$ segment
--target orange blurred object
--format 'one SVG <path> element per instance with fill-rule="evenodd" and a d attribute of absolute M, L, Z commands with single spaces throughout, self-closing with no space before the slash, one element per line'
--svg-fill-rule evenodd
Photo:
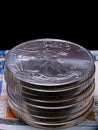
<path fill-rule="evenodd" d="M 16 118 L 16 117 L 9 107 L 7 109 L 6 118 Z"/>

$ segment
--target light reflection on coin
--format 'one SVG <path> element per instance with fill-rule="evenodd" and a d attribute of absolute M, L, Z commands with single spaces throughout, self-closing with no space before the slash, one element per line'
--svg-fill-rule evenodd
<path fill-rule="evenodd" d="M 24 103 L 28 103 L 34 105 L 44 106 L 49 107 L 50 106 L 51 107 L 55 106 L 53 107 L 61 106 L 65 106 L 73 104 L 78 102 L 84 99 L 85 98 L 86 98 L 91 95 L 92 95 L 93 91 L 94 93 L 95 84 L 93 83 L 87 88 L 88 89 L 84 91 L 80 94 L 74 97 L 67 99 L 66 98 L 63 100 L 59 100 L 61 99 L 54 101 L 50 101 L 44 100 L 44 103 L 43 100 L 34 100 L 31 95 L 31 98 L 28 98 L 26 95 L 22 96 L 24 95 L 20 95 L 17 93 L 13 94 L 13 92 L 11 90 L 7 89 L 8 94 L 12 100 L 13 99 L 17 101 L 16 102 Z M 7 88 L 9 88 L 8 86 Z"/>
<path fill-rule="evenodd" d="M 56 116 L 57 117 L 71 114 L 79 111 L 85 107 L 88 103 L 88 101 L 89 103 L 92 97 L 93 91 L 92 94 L 85 98 L 80 102 L 67 106 L 59 107 L 48 107 L 50 106 L 46 107 L 36 106 L 31 104 L 27 104 L 24 102 L 23 101 L 20 105 L 19 102 L 16 101 L 11 98 L 12 99 L 8 100 L 14 104 L 17 104 L 21 110 L 21 107 L 27 111 L 31 114 L 38 116 L 55 117 L 53 116 Z"/>
<path fill-rule="evenodd" d="M 40 120 L 40 122 L 36 120 L 30 118 L 29 115 L 32 116 L 30 114 L 27 116 L 24 115 L 26 114 L 22 111 L 20 111 L 15 107 L 10 103 L 12 102 L 9 102 L 10 106 L 11 107 L 13 112 L 15 113 L 16 117 L 17 117 L 28 123 L 29 125 L 42 128 L 66 128 L 74 125 L 79 123 L 85 119 L 89 114 L 91 111 L 93 106 L 94 100 L 93 100 L 89 103 L 91 103 L 91 105 L 87 111 L 83 114 L 77 118 L 74 119 L 70 121 L 58 123 L 56 121 L 53 123 L 47 123 L 49 122 L 45 123 L 47 122 L 42 123 Z"/>
<path fill-rule="evenodd" d="M 42 39 L 40 40 L 34 40 L 27 42 L 24 43 L 17 46 L 11 50 L 10 51 L 7 55 L 5 59 L 5 67 L 7 67 L 15 76 L 18 79 L 25 81 L 28 83 L 31 82 L 29 83 L 40 85 L 45 85 L 51 86 L 60 85 L 64 84 L 64 85 L 80 81 L 88 75 L 93 67 L 94 63 L 94 61 L 92 55 L 87 50 L 80 46 L 76 44 L 69 42 L 61 40 L 49 39 Z M 70 49 L 65 49 L 69 46 Z M 48 43 L 48 46 L 45 45 Z M 67 54 L 67 55 L 64 54 L 68 53 Z M 57 48 L 58 46 L 58 50 Z"/>
<path fill-rule="evenodd" d="M 93 105 L 93 94 L 95 86 L 95 68 L 94 59 L 92 55 L 89 51 L 77 44 L 63 40 L 53 39 L 41 39 L 37 40 L 34 40 L 23 43 L 15 47 L 9 51 L 5 58 L 5 69 L 4 73 L 7 84 L 8 101 L 10 106 L 16 115 L 30 125 L 35 126 L 47 128 L 58 127 L 68 127 L 74 125 L 79 122 L 86 118 L 86 117 L 90 112 Z"/>
<path fill-rule="evenodd" d="M 69 98 L 75 96 L 79 94 L 89 87 L 90 84 L 93 84 L 91 83 L 96 81 L 94 81 L 94 77 L 95 71 L 86 81 L 81 84 L 80 84 L 77 86 L 72 88 L 66 89 L 59 91 L 55 90 L 57 91 L 47 91 L 49 90 L 45 91 L 44 90 L 42 91 L 41 89 L 41 91 L 37 89 L 32 89 L 28 87 L 26 87 L 20 84 L 17 84 L 19 83 L 12 80 L 14 79 L 10 79 L 8 75 L 8 79 L 7 77 L 8 85 L 11 86 L 7 88 L 11 89 L 8 91 L 13 91 L 14 93 L 14 91 L 19 94 L 21 94 L 21 95 L 32 99 L 39 100 L 43 100 L 43 101 L 45 100 L 46 102 L 49 101 L 47 102 L 51 101 L 64 100 L 65 98 Z"/>

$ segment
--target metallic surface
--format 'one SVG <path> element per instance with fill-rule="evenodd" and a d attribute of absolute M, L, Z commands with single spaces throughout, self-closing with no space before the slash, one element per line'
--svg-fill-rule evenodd
<path fill-rule="evenodd" d="M 22 107 L 22 110 L 27 112 L 33 115 L 48 117 L 58 117 L 68 115 L 79 111 L 85 107 L 88 103 L 88 101 L 89 103 L 92 97 L 93 92 L 91 95 L 80 102 L 78 102 L 78 103 L 67 106 L 59 107 L 48 107 L 50 106 L 46 107 L 36 106 L 35 105 L 27 104 L 23 102 L 20 104 L 18 103 L 14 100 L 10 98 L 9 99 L 10 102 L 13 102 L 14 106 L 16 106 L 16 107 L 21 109 Z"/>
<path fill-rule="evenodd" d="M 94 91 L 95 85 L 93 82 L 88 88 L 88 89 L 84 91 L 78 95 L 74 97 L 68 99 L 64 98 L 66 99 L 62 101 L 63 100 L 57 100 L 59 101 L 55 100 L 54 102 L 49 101 L 48 103 L 46 99 L 46 103 L 44 99 L 44 103 L 42 100 L 34 100 L 32 97 L 32 95 L 29 99 L 26 95 L 22 96 L 24 95 L 20 95 L 16 93 L 11 91 L 11 89 L 8 89 L 10 87 L 7 87 L 7 94 L 8 92 L 9 97 L 15 101 L 17 103 L 29 104 L 30 106 L 30 103 L 32 107 L 32 105 L 36 106 L 39 106 L 43 108 L 43 107 L 47 107 L 45 108 L 50 107 L 62 107 L 70 105 L 75 104 L 85 99 L 88 99 L 86 98 L 92 95 Z M 39 97 L 40 99 L 40 94 Z"/>
<path fill-rule="evenodd" d="M 93 76 L 94 78 L 95 72 L 95 66 L 94 64 L 92 71 L 91 69 L 91 74 L 81 82 L 78 82 L 78 84 L 72 84 L 68 85 L 70 84 L 65 85 L 53 86 L 44 86 L 32 84 L 28 84 L 27 82 L 21 82 L 21 80 L 19 80 L 15 77 L 16 76 L 12 74 L 9 69 L 5 67 L 5 77 L 6 81 L 10 82 L 10 79 L 12 83 L 12 81 L 19 84 L 20 84 L 25 88 L 27 88 L 31 90 L 35 90 L 39 92 L 43 91 L 46 92 L 61 92 L 66 90 L 73 89 L 77 87 L 81 87 L 79 86 L 83 84 L 84 86 L 84 82 L 85 84 L 88 80 L 92 80 Z"/>
<path fill-rule="evenodd" d="M 41 90 L 41 91 L 37 89 L 29 88 L 27 85 L 27 87 L 22 85 L 17 82 L 13 81 L 13 79 L 11 79 L 10 80 L 9 75 L 7 75 L 6 80 L 9 87 L 10 91 L 12 91 L 27 97 L 30 98 L 37 100 L 43 100 L 43 101 L 45 100 L 50 101 L 48 100 L 53 101 L 57 100 L 61 99 L 59 100 L 64 100 L 65 98 L 69 98 L 75 96 L 79 94 L 89 87 L 90 83 L 91 85 L 93 81 L 94 83 L 94 78 L 95 72 L 93 72 L 93 73 L 86 81 L 81 84 L 79 84 L 79 85 L 72 88 L 71 88 L 60 90 L 57 89 L 56 91 L 52 91 L 48 90 L 47 91 L 45 90 Z"/>
<path fill-rule="evenodd" d="M 19 113 L 24 113 L 25 116 L 27 116 L 27 118 L 31 118 L 31 120 L 34 120 L 35 118 L 36 121 L 50 123 L 55 123 L 56 122 L 57 123 L 69 121 L 78 117 L 85 113 L 91 106 L 92 102 L 92 99 L 84 108 L 83 110 L 82 108 L 82 110 L 72 114 L 68 115 L 66 115 L 59 117 L 53 116 L 55 117 L 47 117 L 34 115 L 29 113 L 25 111 L 21 111 L 23 110 L 17 108 L 17 107 L 14 106 L 12 101 L 9 101 L 10 107 L 12 105 L 19 111 L 21 112 Z"/>
<path fill-rule="evenodd" d="M 22 80 L 20 81 L 25 81 L 28 83 L 40 85 L 45 86 L 53 86 L 64 85 L 78 82 L 83 80 L 87 78 L 91 71 L 94 65 L 94 61 L 93 57 L 89 51 L 82 47 L 77 44 L 70 42 L 62 40 L 52 39 L 41 39 L 39 40 L 34 40 L 27 42 L 24 43 L 17 46 L 11 50 L 10 50 L 5 59 L 5 67 L 6 67 L 13 73 L 16 78 Z"/>
<path fill-rule="evenodd" d="M 44 122 L 40 122 L 36 120 L 32 120 L 31 118 L 26 115 L 26 117 L 23 111 L 20 111 L 9 102 L 9 104 L 11 108 L 17 117 L 24 121 L 28 124 L 32 126 L 43 128 L 51 129 L 52 128 L 66 128 L 77 124 L 81 122 L 88 116 L 92 109 L 93 105 L 93 98 L 90 103 L 92 103 L 88 110 L 83 114 L 80 116 L 72 120 L 65 122 L 67 121 L 60 123 L 56 123 L 56 121 L 53 123 L 46 122 L 48 123 Z"/>
<path fill-rule="evenodd" d="M 95 87 L 95 69 L 94 58 L 90 52 L 84 48 L 74 43 L 62 40 L 54 39 L 40 39 L 38 40 L 34 40 L 23 43 L 17 46 L 11 50 L 9 52 L 5 58 L 5 66 L 4 71 L 5 79 L 7 83 L 7 87 L 8 101 L 11 108 L 16 115 L 27 123 L 33 126 L 37 126 L 43 128 L 53 128 L 62 127 L 66 128 L 67 127 L 72 126 L 80 122 L 87 117 L 91 110 L 93 106 L 93 95 Z"/>

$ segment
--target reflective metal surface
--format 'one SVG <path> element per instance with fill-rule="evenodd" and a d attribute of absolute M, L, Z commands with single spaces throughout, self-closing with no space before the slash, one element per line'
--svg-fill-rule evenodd
<path fill-rule="evenodd" d="M 34 119 L 33 117 L 33 119 L 30 117 L 28 117 L 32 115 L 31 114 L 27 115 L 26 116 L 24 112 L 19 110 L 15 107 L 13 107 L 15 106 L 10 103 L 12 102 L 9 102 L 9 104 L 12 109 L 12 110 L 16 116 L 27 123 L 32 126 L 43 128 L 49 128 L 47 129 L 56 128 L 66 128 L 77 124 L 84 120 L 89 114 L 91 112 L 93 105 L 93 98 L 91 102 L 90 101 L 91 105 L 88 110 L 76 118 L 72 120 L 68 121 L 61 122 L 59 123 L 55 121 L 56 122 L 51 122 L 49 123 L 48 121 L 46 122 L 39 121 Z"/>
<path fill-rule="evenodd" d="M 62 40 L 54 39 L 40 39 L 38 40 L 34 40 L 23 43 L 10 50 L 5 59 L 5 66 L 4 70 L 5 78 L 7 84 L 7 88 L 8 98 L 9 104 L 13 111 L 19 118 L 23 120 L 27 123 L 33 126 L 36 126 L 44 128 L 67 127 L 74 125 L 79 122 L 86 118 L 86 117 L 90 112 L 93 106 L 93 94 L 95 87 L 95 70 L 94 58 L 90 52 L 84 48 L 74 43 Z"/>
<path fill-rule="evenodd" d="M 95 87 L 95 85 L 93 84 L 91 84 L 88 89 L 84 91 L 80 94 L 74 97 L 68 99 L 62 100 L 50 101 L 36 100 L 30 97 L 29 99 L 25 94 L 24 96 L 20 96 L 16 94 L 12 94 L 14 93 L 10 91 L 12 90 L 7 90 L 8 94 L 11 99 L 16 100 L 16 102 L 23 103 L 32 104 L 36 106 L 40 105 L 38 106 L 51 107 L 57 107 L 62 106 L 60 107 L 65 106 L 66 106 L 77 103 L 77 102 L 81 101 L 86 98 L 93 94 Z"/>
<path fill-rule="evenodd" d="M 44 100 L 49 102 L 49 101 L 53 102 L 51 101 L 61 100 L 65 100 L 66 97 L 67 99 L 71 97 L 75 96 L 86 90 L 90 85 L 91 84 L 93 84 L 91 83 L 95 81 L 94 80 L 95 70 L 92 75 L 84 82 L 83 83 L 71 88 L 65 89 L 65 88 L 61 90 L 58 90 L 58 87 L 57 89 L 52 91 L 53 90 L 49 91 L 51 90 L 43 90 L 42 88 L 42 90 L 31 88 L 27 87 L 29 86 L 24 86 L 9 77 L 9 75 L 5 75 L 7 76 L 5 77 L 8 85 L 10 90 L 11 91 L 15 92 L 22 95 L 22 96 L 26 96 L 26 97 L 37 100 L 41 100 L 45 101 Z"/>
<path fill-rule="evenodd" d="M 90 103 L 93 93 L 90 94 L 92 95 L 90 95 L 82 100 L 82 101 L 72 104 L 68 106 L 64 106 L 62 108 L 61 106 L 57 107 L 52 107 L 48 106 L 48 107 L 33 105 L 34 104 L 25 103 L 24 101 L 22 102 L 16 101 L 18 100 L 12 100 L 14 99 L 10 97 L 10 101 L 14 103 L 12 104 L 18 104 L 16 105 L 20 107 L 19 108 L 25 111 L 25 109 L 28 113 L 38 116 L 53 117 L 57 117 L 71 114 L 79 111 L 85 107 L 88 103 L 89 101 Z"/>
<path fill-rule="evenodd" d="M 5 65 L 14 75 L 14 76 L 23 81 L 25 81 L 28 83 L 46 86 L 52 86 L 64 85 L 81 81 L 87 78 L 93 67 L 94 63 L 93 57 L 90 52 L 85 49 L 82 47 L 74 43 L 62 40 L 50 39 L 41 39 L 39 40 L 34 40 L 27 42 L 24 43 L 17 46 L 11 50 L 10 51 L 7 55 L 5 59 Z"/>

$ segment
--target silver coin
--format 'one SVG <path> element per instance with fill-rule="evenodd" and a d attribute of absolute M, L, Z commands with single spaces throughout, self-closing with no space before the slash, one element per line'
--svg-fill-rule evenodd
<path fill-rule="evenodd" d="M 94 65 L 94 59 L 92 55 L 89 51 L 77 44 L 63 40 L 51 39 L 41 39 L 37 40 L 34 40 L 23 43 L 10 50 L 5 59 L 5 67 L 6 67 L 13 73 L 14 77 L 15 77 L 21 81 L 23 81 L 27 83 L 27 84 L 31 83 L 32 84 L 46 86 L 53 86 L 64 85 L 78 82 L 83 80 L 86 79 L 91 71 Z"/>
<path fill-rule="evenodd" d="M 15 92 L 22 95 L 22 96 L 33 99 L 38 100 L 46 100 L 44 101 L 48 100 L 47 101 L 51 100 L 49 101 L 60 100 L 64 100 L 65 98 L 69 98 L 75 96 L 79 94 L 89 87 L 90 83 L 91 85 L 93 81 L 94 83 L 94 74 L 86 81 L 82 83 L 84 84 L 81 84 L 73 88 L 69 89 L 65 89 L 65 92 L 64 90 L 62 91 L 54 92 L 56 91 L 51 92 L 53 91 L 50 92 L 46 91 L 41 91 L 37 90 L 39 91 L 33 89 L 27 88 L 29 87 L 24 87 L 23 85 L 19 84 L 14 81 L 10 79 L 9 79 L 7 83 L 8 89 L 11 89 L 8 91 L 13 91 L 14 94 Z"/>
<path fill-rule="evenodd" d="M 91 99 L 89 103 L 88 101 L 88 103 L 82 110 L 77 112 L 70 115 L 69 113 L 69 115 L 65 115 L 61 117 L 62 116 L 58 117 L 54 116 L 56 117 L 48 117 L 33 115 L 31 114 L 26 111 L 24 111 L 18 108 L 13 105 L 13 108 L 14 106 L 18 111 L 23 112 L 24 112 L 25 116 L 26 116 L 34 120 L 36 120 L 40 122 L 56 123 L 64 122 L 69 121 L 78 117 L 85 113 L 91 106 L 92 104 L 93 99 L 92 101 Z M 9 104 L 12 104 L 10 105 L 14 104 L 10 102 Z"/>
<path fill-rule="evenodd" d="M 65 105 L 70 105 L 77 102 L 81 101 L 82 99 L 87 97 L 88 96 L 94 91 L 95 87 L 94 83 L 93 85 L 91 84 L 87 89 L 78 95 L 74 97 L 70 98 L 65 98 L 64 100 L 60 100 L 59 98 L 59 100 L 49 101 L 37 100 L 26 97 L 24 97 L 24 101 L 26 102 L 30 102 L 29 103 L 37 105 L 40 104 L 40 106 L 48 106 L 52 107 L 57 106 L 55 107 Z"/>
<path fill-rule="evenodd" d="M 20 84 L 25 88 L 27 88 L 31 90 L 34 90 L 40 92 L 61 92 L 66 91 L 70 89 L 74 89 L 74 88 L 78 87 L 83 84 L 89 80 L 93 80 L 92 79 L 95 75 L 95 65 L 94 67 L 91 71 L 91 72 L 90 76 L 86 78 L 83 82 L 79 82 L 79 84 L 75 85 L 77 84 L 73 84 L 69 86 L 69 84 L 65 85 L 55 86 L 39 86 L 38 85 L 38 89 L 37 86 L 36 86 L 32 84 L 29 86 L 27 86 L 25 82 L 25 84 L 21 84 L 23 83 L 18 80 L 17 81 L 17 77 L 16 79 L 11 72 L 5 67 L 5 80 L 8 82 L 12 82 L 10 83 L 16 82 L 14 83 Z"/>
<path fill-rule="evenodd" d="M 82 101 L 75 104 L 74 104 L 67 106 L 59 107 L 61 106 L 57 107 L 46 107 L 38 106 L 30 104 L 28 104 L 24 102 L 23 101 L 20 105 L 19 101 L 14 100 L 11 98 L 9 98 L 9 101 L 15 105 L 13 106 L 16 106 L 20 108 L 21 110 L 21 107 L 23 111 L 23 108 L 25 112 L 25 110 L 28 111 L 30 114 L 35 115 L 48 117 L 52 116 L 50 117 L 58 116 L 56 117 L 61 116 L 62 116 L 74 113 L 79 111 L 85 107 L 91 99 L 92 97 L 92 93 L 91 95 L 82 100 Z"/>
<path fill-rule="evenodd" d="M 11 99 L 16 100 L 19 102 L 21 103 L 19 104 L 26 102 L 24 103 L 29 103 L 30 104 L 42 106 L 49 107 L 49 106 L 52 107 L 65 106 L 73 104 L 78 102 L 82 100 L 92 94 L 95 88 L 95 84 L 93 82 L 87 89 L 78 95 L 74 97 L 68 99 L 68 97 L 66 100 L 66 98 L 63 100 L 58 99 L 60 100 L 49 101 L 45 101 L 45 99 L 43 103 L 43 100 L 34 100 L 33 98 L 29 98 L 26 96 L 19 95 L 19 93 L 14 93 L 10 90 L 12 89 L 8 89 L 10 87 L 7 87 L 7 89 L 8 95 L 9 95 Z"/>
<path fill-rule="evenodd" d="M 95 65 L 94 65 L 90 73 L 86 79 L 86 76 L 84 80 L 82 80 L 76 84 L 76 83 L 67 84 L 65 85 L 51 86 L 46 86 L 31 84 L 29 82 L 29 84 L 26 82 L 22 81 L 18 79 L 17 80 L 17 76 L 16 78 L 14 74 L 13 76 L 13 74 L 6 66 L 5 68 L 5 72 L 4 70 L 5 74 L 5 80 L 10 83 L 11 81 L 11 85 L 14 81 L 17 85 L 18 84 L 22 85 L 18 87 L 21 87 L 27 88 L 31 90 L 35 90 L 39 92 L 43 92 L 41 91 L 46 92 L 61 92 L 67 90 L 76 88 L 76 85 L 78 89 L 79 85 L 84 84 L 86 81 L 87 83 L 87 80 L 94 77 L 95 75 Z M 22 88 L 18 88 L 20 89 Z"/>
<path fill-rule="evenodd" d="M 89 103 L 92 103 L 88 110 L 83 114 L 80 116 L 70 121 L 57 123 L 57 122 L 52 123 L 46 122 L 41 122 L 40 120 L 40 122 L 34 119 L 31 119 L 28 114 L 28 116 L 26 115 L 25 117 L 25 113 L 22 111 L 20 111 L 10 103 L 9 103 L 12 110 L 16 116 L 28 124 L 34 127 L 45 128 L 65 128 L 76 125 L 77 124 L 81 122 L 88 116 L 91 111 L 93 106 L 94 100 L 93 100 Z"/>
<path fill-rule="evenodd" d="M 87 83 L 87 82 L 82 85 L 81 86 L 74 89 L 69 90 L 61 92 L 48 92 L 50 93 L 46 92 L 40 92 L 32 90 L 22 87 L 21 95 L 22 94 L 24 96 L 28 97 L 32 99 L 32 98 L 35 99 L 37 99 L 35 98 L 42 100 L 40 99 L 45 100 L 51 101 L 60 100 L 64 100 L 66 98 L 71 98 L 79 94 L 89 87 L 91 84 L 95 82 L 95 79 L 91 79 L 93 80 L 89 80 L 91 81 Z"/>

